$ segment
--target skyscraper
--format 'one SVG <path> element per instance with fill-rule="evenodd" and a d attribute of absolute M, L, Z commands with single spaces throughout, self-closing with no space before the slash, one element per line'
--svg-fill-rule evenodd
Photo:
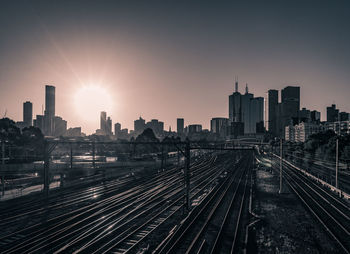
<path fill-rule="evenodd" d="M 259 122 L 259 133 L 263 129 L 264 121 L 264 98 L 260 97 L 254 98 L 253 94 L 249 93 L 248 88 L 248 84 L 246 84 L 245 94 L 241 95 L 238 91 L 238 82 L 236 79 L 235 86 L 235 92 L 229 96 L 229 125 L 234 126 L 231 129 L 231 134 L 234 133 L 234 136 L 240 135 L 243 129 L 245 134 L 257 134 L 257 125 Z M 242 123 L 240 124 L 232 124 L 234 123 Z"/>
<path fill-rule="evenodd" d="M 285 112 L 288 117 L 294 118 L 298 118 L 299 114 L 300 106 L 300 87 L 294 86 L 288 86 L 281 90 L 281 100 L 285 107 L 286 112 Z"/>
<path fill-rule="evenodd" d="M 34 121 L 34 127 L 35 127 L 39 128 L 43 133 L 44 131 L 44 116 L 42 115 L 36 115 L 36 119 Z"/>
<path fill-rule="evenodd" d="M 222 138 L 224 138 L 228 135 L 229 125 L 229 119 L 220 117 L 216 117 L 218 118 L 212 118 L 210 124 L 210 131 L 218 136 Z"/>
<path fill-rule="evenodd" d="M 55 121 L 54 123 L 55 111 L 55 88 L 54 86 L 46 85 L 45 88 L 45 103 L 44 122 L 44 131 L 45 135 L 51 136 L 54 135 L 54 131 L 55 125 L 54 127 Z"/>
<path fill-rule="evenodd" d="M 107 119 L 106 128 L 106 135 L 112 135 L 112 120 L 109 116 Z"/>
<path fill-rule="evenodd" d="M 32 126 L 33 118 L 33 112 L 32 103 L 29 101 L 27 101 L 23 103 L 23 121 L 25 126 L 27 127 Z"/>
<path fill-rule="evenodd" d="M 284 131 L 285 133 L 285 127 L 289 125 L 293 125 L 297 124 L 299 120 L 300 102 L 300 87 L 294 86 L 288 86 L 281 90 L 281 100 L 282 100 L 280 104 L 278 104 L 276 113 L 277 119 L 277 135 L 283 137 L 285 136 Z"/>
<path fill-rule="evenodd" d="M 251 98 L 252 100 L 254 95 L 248 92 L 248 84 L 246 84 L 246 89 L 245 94 L 241 96 L 241 120 L 244 124 L 244 134 L 250 134 L 252 133 L 251 130 L 252 129 L 251 124 L 251 119 L 250 115 L 251 111 L 250 105 L 251 107 Z"/>
<path fill-rule="evenodd" d="M 145 121 L 140 115 L 139 119 L 135 120 L 134 121 L 134 131 L 137 135 L 138 134 L 142 133 L 145 129 L 146 127 Z"/>
<path fill-rule="evenodd" d="M 105 135 L 107 132 L 107 115 L 105 111 L 102 111 L 100 114 L 100 129 L 103 135 Z"/>
<path fill-rule="evenodd" d="M 270 132 L 274 135 L 276 135 L 276 108 L 278 104 L 278 90 L 276 90 L 270 89 L 272 90 L 268 90 L 266 94 L 265 105 L 265 126 L 266 130 Z"/>
<path fill-rule="evenodd" d="M 179 134 L 183 134 L 184 132 L 184 119 L 182 118 L 177 118 L 177 133 Z"/>
<path fill-rule="evenodd" d="M 314 123 L 320 123 L 321 117 L 321 113 L 318 111 L 315 110 L 311 111 L 311 121 Z"/>
<path fill-rule="evenodd" d="M 114 128 L 114 135 L 117 136 L 118 136 L 119 132 L 120 134 L 121 128 L 121 124 L 119 123 L 115 123 Z"/>
<path fill-rule="evenodd" d="M 255 97 L 250 100 L 250 109 L 249 116 L 250 114 L 249 125 L 250 126 L 249 133 L 251 134 L 262 133 L 264 128 L 263 129 L 264 121 L 264 116 L 263 111 L 264 113 L 264 98 L 262 97 Z"/>
<path fill-rule="evenodd" d="M 54 136 L 64 136 L 66 134 L 67 128 L 67 121 L 63 120 L 61 117 L 57 116 L 56 115 L 54 119 L 55 125 L 55 131 Z"/>
<path fill-rule="evenodd" d="M 335 122 L 339 120 L 338 118 L 339 110 L 340 109 L 337 109 L 335 104 L 333 104 L 329 107 L 327 107 L 327 122 Z"/>
<path fill-rule="evenodd" d="M 241 122 L 241 95 L 238 91 L 238 81 L 236 77 L 235 86 L 235 92 L 231 95 L 229 97 L 229 121 L 232 122 Z"/>

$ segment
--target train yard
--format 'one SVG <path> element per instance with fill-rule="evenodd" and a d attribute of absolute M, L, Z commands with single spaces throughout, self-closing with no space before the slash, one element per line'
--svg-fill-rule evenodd
<path fill-rule="evenodd" d="M 256 160 L 270 160 L 273 169 L 277 174 L 280 166 L 278 157 L 262 155 L 250 150 L 244 151 L 227 151 L 206 153 L 191 159 L 189 189 L 189 196 L 186 200 L 186 184 L 183 166 L 173 166 L 160 171 L 156 170 L 142 174 L 129 174 L 116 178 L 95 183 L 88 187 L 70 187 L 51 194 L 49 199 L 33 195 L 15 200 L 2 201 L 1 205 L 0 218 L 0 253 L 243 253 L 260 252 L 256 249 L 250 247 L 255 239 L 249 238 L 249 225 L 258 218 L 251 210 L 253 194 L 252 189 L 257 169 Z M 350 253 L 350 207 L 348 202 L 312 180 L 286 161 L 283 165 L 284 179 L 284 188 L 288 188 L 310 214 L 314 223 L 320 224 L 328 236 L 341 253 Z"/>

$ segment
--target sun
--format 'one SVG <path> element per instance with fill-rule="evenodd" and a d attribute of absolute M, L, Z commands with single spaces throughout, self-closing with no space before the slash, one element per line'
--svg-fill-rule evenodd
<path fill-rule="evenodd" d="M 74 104 L 76 112 L 80 118 L 86 121 L 91 122 L 95 122 L 99 120 L 99 116 L 101 111 L 105 111 L 110 114 L 113 104 L 110 94 L 104 87 L 98 86 L 90 85 L 92 86 L 85 86 L 77 90 L 74 96 Z"/>

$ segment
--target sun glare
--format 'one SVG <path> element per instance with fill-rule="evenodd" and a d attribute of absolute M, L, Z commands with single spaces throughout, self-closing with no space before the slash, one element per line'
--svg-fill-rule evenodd
<path fill-rule="evenodd" d="M 84 119 L 86 121 L 93 122 L 98 121 L 99 117 L 101 111 L 105 111 L 108 113 L 110 113 L 112 109 L 112 103 L 111 96 L 105 88 L 97 86 L 86 86 L 79 89 L 75 94 L 74 98 L 75 108 L 80 118 Z"/>

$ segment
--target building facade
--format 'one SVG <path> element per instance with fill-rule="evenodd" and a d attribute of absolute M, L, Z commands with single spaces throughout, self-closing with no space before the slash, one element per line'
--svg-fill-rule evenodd
<path fill-rule="evenodd" d="M 27 101 L 23 103 L 23 121 L 25 126 L 28 127 L 33 125 L 33 104 L 29 101 Z"/>
<path fill-rule="evenodd" d="M 182 118 L 177 118 L 177 133 L 181 135 L 182 134 L 184 133 L 184 119 Z"/>
<path fill-rule="evenodd" d="M 45 102 L 44 121 L 44 134 L 48 136 L 53 136 L 55 131 L 54 121 L 55 113 L 55 88 L 54 86 L 46 85 L 45 88 Z"/>
<path fill-rule="evenodd" d="M 271 89 L 266 93 L 265 106 L 265 129 L 274 135 L 276 135 L 277 131 L 276 130 L 277 126 L 276 125 L 277 123 L 276 108 L 278 104 L 278 90 Z"/>

